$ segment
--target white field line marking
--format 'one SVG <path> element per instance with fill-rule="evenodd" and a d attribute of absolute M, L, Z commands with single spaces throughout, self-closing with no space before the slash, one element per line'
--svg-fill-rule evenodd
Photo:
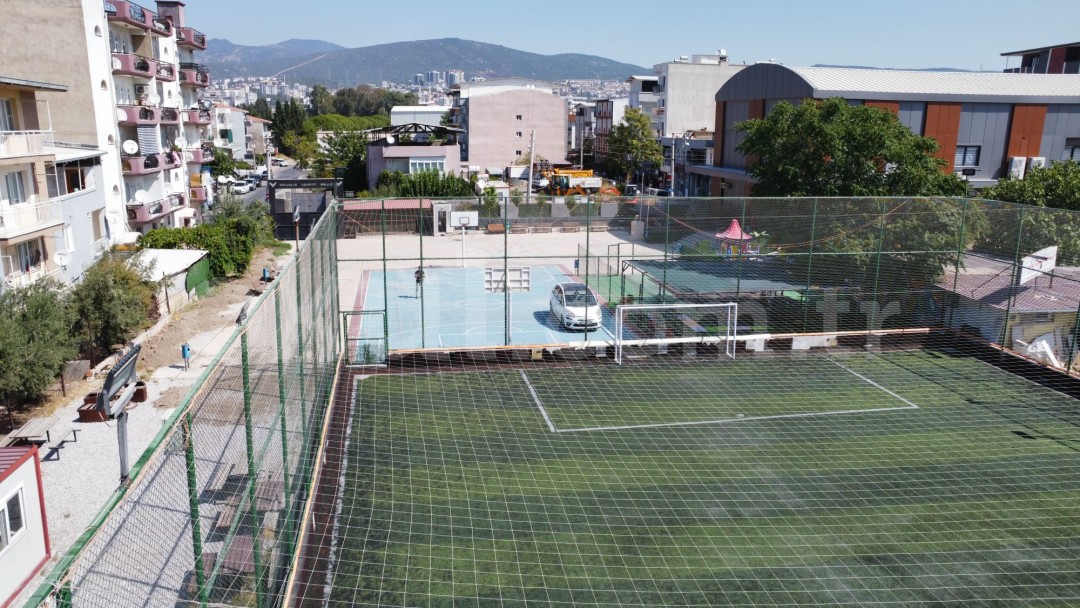
<path fill-rule="evenodd" d="M 901 409 L 920 409 L 918 405 L 904 398 L 892 391 L 856 372 L 836 361 L 828 357 L 823 357 L 828 361 L 834 364 L 871 385 L 904 403 L 908 404 L 909 408 L 898 408 Z"/>
<path fill-rule="evenodd" d="M 547 424 L 548 427 L 551 432 L 560 432 L 555 426 L 543 405 L 535 389 L 531 383 L 525 371 L 526 370 L 519 370 L 522 377 L 538 408 Z"/>

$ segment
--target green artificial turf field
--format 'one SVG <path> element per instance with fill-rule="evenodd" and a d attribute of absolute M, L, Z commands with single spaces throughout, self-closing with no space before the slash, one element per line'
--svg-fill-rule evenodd
<path fill-rule="evenodd" d="M 332 606 L 609 606 L 1002 605 L 1070 605 L 1080 601 L 1080 416 L 1077 401 L 972 359 L 936 351 L 903 352 L 627 365 L 532 366 L 521 370 L 376 376 L 358 381 L 331 580 Z"/>

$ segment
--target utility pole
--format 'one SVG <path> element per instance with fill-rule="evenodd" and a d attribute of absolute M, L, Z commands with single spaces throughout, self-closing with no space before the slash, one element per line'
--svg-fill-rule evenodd
<path fill-rule="evenodd" d="M 532 180 L 533 175 L 534 155 L 533 153 L 535 140 L 535 130 L 531 130 L 530 135 L 530 142 L 528 152 L 528 175 L 526 193 L 526 205 L 531 204 Z"/>

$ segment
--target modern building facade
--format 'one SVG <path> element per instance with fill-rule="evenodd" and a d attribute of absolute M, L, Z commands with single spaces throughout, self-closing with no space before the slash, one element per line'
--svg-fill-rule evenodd
<path fill-rule="evenodd" d="M 807 99 L 844 98 L 850 103 L 874 106 L 888 110 L 915 133 L 936 139 L 940 146 L 937 156 L 946 162 L 946 171 L 963 174 L 976 188 L 992 185 L 1007 174 L 1022 177 L 1028 167 L 1062 159 L 1080 160 L 1080 76 L 1066 75 L 903 71 L 833 68 L 797 68 L 771 64 L 755 64 L 734 75 L 716 94 L 713 164 L 688 167 L 689 172 L 712 177 L 711 195 L 748 196 L 752 179 L 746 174 L 747 158 L 736 149 L 744 137 L 733 127 L 743 120 L 764 117 L 780 100 L 798 104 Z"/>
<path fill-rule="evenodd" d="M 210 82 L 206 68 L 196 62 L 195 53 L 206 48 L 206 37 L 186 24 L 183 2 L 173 0 L 156 2 L 156 12 L 125 0 L 57 0 L 47 3 L 17 3 L 9 7 L 0 23 L 0 37 L 20 43 L 5 44 L 4 70 L 14 76 L 69 84 L 68 92 L 44 94 L 52 109 L 53 129 L 67 140 L 105 150 L 101 161 L 106 205 L 107 232 L 113 241 L 130 240 L 129 231 L 144 232 L 154 227 L 188 225 L 196 212 L 189 197 L 190 177 L 204 160 L 206 144 L 199 94 Z"/>
<path fill-rule="evenodd" d="M 1002 53 L 1007 59 L 1006 73 L 1053 74 L 1080 74 L 1080 41 L 1066 44 Z M 1014 57 L 1019 59 L 1019 65 L 1011 67 L 1007 66 Z"/>
<path fill-rule="evenodd" d="M 451 90 L 450 126 L 464 130 L 460 143 L 462 163 L 498 174 L 507 166 L 529 153 L 530 134 L 534 134 L 534 158 L 541 158 L 556 164 L 566 164 L 566 134 L 568 109 L 564 100 L 556 95 L 555 85 L 540 81 L 517 79 L 503 79 L 459 84 Z"/>
<path fill-rule="evenodd" d="M 227 150 L 235 160 L 244 160 L 249 146 L 247 134 L 247 114 L 244 110 L 231 106 L 220 104 L 214 104 L 213 111 L 214 145 L 216 149 Z"/>
<path fill-rule="evenodd" d="M 367 173 L 369 188 L 374 188 L 382 171 L 398 172 L 410 174 L 428 171 L 457 174 L 462 164 L 458 139 L 464 132 L 459 129 L 413 123 L 370 130 L 364 133 L 368 140 L 367 151 Z"/>
<path fill-rule="evenodd" d="M 726 52 L 722 50 L 714 55 L 694 55 L 655 65 L 654 69 L 657 75 L 657 86 L 653 89 L 656 97 L 656 104 L 651 117 L 658 137 L 679 137 L 688 131 L 712 130 L 715 113 L 715 94 L 729 79 L 748 66 L 729 64 Z"/>
<path fill-rule="evenodd" d="M 656 110 L 659 106 L 659 77 L 655 75 L 635 75 L 628 78 L 626 82 L 630 85 L 628 97 L 628 106 L 639 110 L 650 117 L 652 130 L 659 138 L 661 134 Z"/>
<path fill-rule="evenodd" d="M 101 161 L 106 152 L 90 146 L 59 142 L 52 128 L 49 102 L 37 97 L 47 92 L 62 94 L 68 88 L 63 85 L 15 79 L 0 75 L 0 290 L 25 286 L 50 276 L 66 284 L 77 281 L 83 273 L 108 247 L 108 223 L 105 216 L 105 177 Z"/>

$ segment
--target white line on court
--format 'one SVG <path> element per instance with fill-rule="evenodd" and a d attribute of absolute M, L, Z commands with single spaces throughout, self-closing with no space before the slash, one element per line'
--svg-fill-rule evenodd
<path fill-rule="evenodd" d="M 838 362 L 826 356 L 825 359 L 880 390 L 910 406 L 909 408 L 899 408 L 902 409 L 920 409 L 918 405 L 902 397 L 894 392 L 871 380 Z"/>
<path fill-rule="evenodd" d="M 531 383 L 524 369 L 519 371 L 526 385 L 549 428 L 550 432 L 559 432 L 552 421 L 543 405 L 535 389 Z"/>

